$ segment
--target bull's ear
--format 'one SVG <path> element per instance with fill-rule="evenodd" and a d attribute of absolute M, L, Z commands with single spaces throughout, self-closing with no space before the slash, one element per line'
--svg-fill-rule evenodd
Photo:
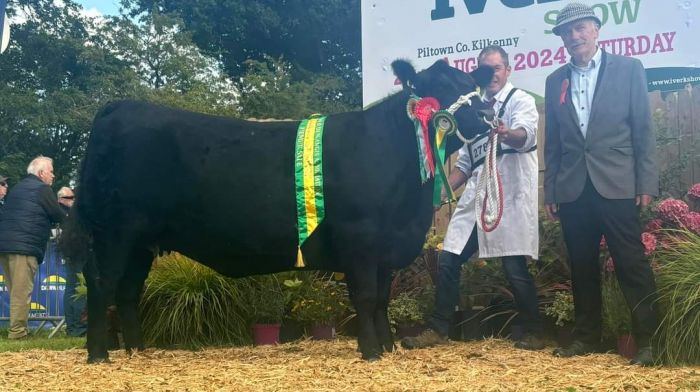
<path fill-rule="evenodd" d="M 405 90 L 408 87 L 413 85 L 414 79 L 416 75 L 416 72 L 414 68 L 408 61 L 404 60 L 394 60 L 391 65 L 394 74 L 401 82 Z"/>
<path fill-rule="evenodd" d="M 486 65 L 482 65 L 470 73 L 470 76 L 474 79 L 476 83 L 479 87 L 484 88 L 490 83 L 493 77 L 494 71 L 493 67 Z"/>

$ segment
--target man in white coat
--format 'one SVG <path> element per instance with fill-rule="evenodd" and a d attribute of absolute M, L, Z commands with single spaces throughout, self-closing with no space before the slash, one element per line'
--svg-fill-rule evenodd
<path fill-rule="evenodd" d="M 536 150 L 538 115 L 533 97 L 523 91 L 516 89 L 507 81 L 511 71 L 506 52 L 499 46 L 491 46 L 482 50 L 479 56 L 479 65 L 491 65 L 495 70 L 494 76 L 484 95 L 484 100 L 493 104 L 494 111 L 500 115 L 500 126 L 495 130 L 499 135 L 501 150 L 497 158 L 497 167 L 501 177 L 503 194 L 503 210 L 500 222 L 495 229 L 487 232 L 476 224 L 480 216 L 478 206 L 484 199 L 477 200 L 477 185 L 484 166 L 472 147 L 475 142 L 465 145 L 460 151 L 456 166 L 448 180 L 454 190 L 466 182 L 466 187 L 458 203 L 447 230 L 442 252 L 439 257 L 439 275 L 434 310 L 428 319 L 429 329 L 417 336 L 404 338 L 401 345 L 405 348 L 420 348 L 446 343 L 449 325 L 459 300 L 459 283 L 461 267 L 478 249 L 480 258 L 501 257 L 504 271 L 512 289 L 518 314 L 518 322 L 525 333 L 516 339 L 515 348 L 537 350 L 545 347 L 540 337 L 542 328 L 534 281 L 528 270 L 526 256 L 536 259 L 538 255 L 538 161 Z"/>

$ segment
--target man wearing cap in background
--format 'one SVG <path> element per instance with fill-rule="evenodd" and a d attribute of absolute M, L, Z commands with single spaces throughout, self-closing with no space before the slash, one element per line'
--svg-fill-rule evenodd
<path fill-rule="evenodd" d="M 0 176 L 0 207 L 1 209 L 4 204 L 4 200 L 8 190 L 8 181 L 7 183 L 8 178 L 1 175 Z"/>
<path fill-rule="evenodd" d="M 644 254 L 638 208 L 646 207 L 658 192 L 658 177 L 654 136 L 652 131 L 645 70 L 639 60 L 606 53 L 596 45 L 601 23 L 591 7 L 580 3 L 570 3 L 559 12 L 553 33 L 560 36 L 571 57 L 571 62 L 553 72 L 546 80 L 545 167 L 544 191 L 546 212 L 553 219 L 560 219 L 570 263 L 575 309 L 574 341 L 569 347 L 556 349 L 554 355 L 565 357 L 588 354 L 597 350 L 601 337 L 601 296 L 599 246 L 602 235 L 606 239 L 615 267 L 617 278 L 632 314 L 634 336 L 640 351 L 631 363 L 647 366 L 654 364 L 650 340 L 658 324 L 655 306 L 656 291 L 653 273 Z"/>
<path fill-rule="evenodd" d="M 63 304 L 66 326 L 66 335 L 74 337 L 84 336 L 87 331 L 87 323 L 82 316 L 86 308 L 86 297 L 75 298 L 78 286 L 80 285 L 78 274 L 82 273 L 85 260 L 64 260 L 66 281 L 63 299 Z M 61 208 L 67 215 L 71 213 L 75 198 L 74 191 L 68 187 L 63 187 L 57 192 L 58 202 Z"/>

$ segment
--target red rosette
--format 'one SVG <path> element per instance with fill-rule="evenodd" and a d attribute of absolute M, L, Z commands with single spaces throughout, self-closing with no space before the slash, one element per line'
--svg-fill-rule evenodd
<path fill-rule="evenodd" d="M 562 105 L 566 103 L 566 98 L 569 86 L 569 79 L 567 78 L 562 81 L 560 99 L 560 104 Z"/>
<path fill-rule="evenodd" d="M 426 124 L 432 117 L 434 113 L 440 110 L 440 106 L 439 102 L 436 98 L 430 97 L 426 97 L 421 99 L 415 104 L 414 109 L 414 114 L 417 119 L 422 123 Z"/>
<path fill-rule="evenodd" d="M 429 122 L 435 113 L 440 110 L 440 105 L 438 100 L 433 97 L 423 97 L 415 104 L 414 111 L 414 115 L 420 122 L 422 127 L 423 135 L 426 145 L 424 146 L 427 168 L 430 174 L 434 174 L 434 161 L 429 135 Z"/>

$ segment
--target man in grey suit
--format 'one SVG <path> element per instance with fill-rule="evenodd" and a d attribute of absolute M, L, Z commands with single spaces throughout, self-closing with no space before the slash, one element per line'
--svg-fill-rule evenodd
<path fill-rule="evenodd" d="M 644 254 L 638 208 L 646 207 L 658 192 L 658 178 L 645 71 L 639 60 L 606 53 L 596 45 L 601 22 L 588 5 L 571 2 L 559 12 L 553 32 L 561 38 L 571 57 L 571 62 L 554 71 L 546 80 L 545 169 L 544 191 L 546 212 L 553 219 L 560 219 L 570 261 L 575 309 L 574 341 L 569 347 L 556 349 L 554 355 L 565 357 L 587 354 L 596 351 L 601 337 L 601 291 L 599 261 L 599 247 L 601 236 L 605 236 L 615 267 L 620 286 L 632 313 L 634 337 L 640 349 L 631 363 L 647 366 L 654 364 L 650 340 L 658 324 L 654 301 L 656 291 L 653 273 Z"/>

